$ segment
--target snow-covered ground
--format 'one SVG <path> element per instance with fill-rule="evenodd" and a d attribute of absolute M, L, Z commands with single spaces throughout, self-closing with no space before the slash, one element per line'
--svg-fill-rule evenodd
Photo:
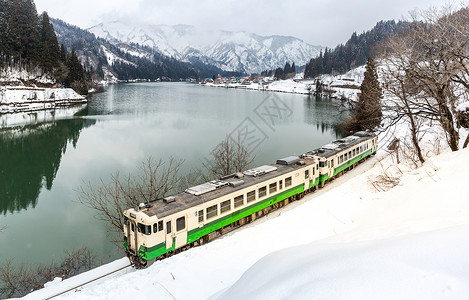
<path fill-rule="evenodd" d="M 469 148 L 454 152 L 430 153 L 424 165 L 416 169 L 405 163 L 394 164 L 395 157 L 382 150 L 374 157 L 320 190 L 271 214 L 208 244 L 194 248 L 159 262 L 144 270 L 128 270 L 60 296 L 65 299 L 208 299 L 328 299 L 467 299 L 469 292 L 469 193 L 467 187 L 467 167 L 469 163 Z M 73 278 L 58 283 L 54 282 L 44 289 L 28 295 L 27 299 L 43 298 L 71 284 Z M 397 185 L 392 188 L 382 181 L 383 176 L 391 173 L 397 177 Z M 83 280 L 95 277 L 101 268 L 80 275 Z"/>
<path fill-rule="evenodd" d="M 88 102 L 85 97 L 76 93 L 72 88 L 42 88 L 18 86 L 2 86 L 0 89 L 0 114 L 5 113 L 31 111 L 55 108 L 55 107 L 66 106 L 74 104 L 80 104 Z"/>
<path fill-rule="evenodd" d="M 269 81 L 262 84 L 258 83 L 244 84 L 232 83 L 222 84 L 206 83 L 205 86 L 213 87 L 232 88 L 238 88 L 263 91 L 268 91 L 288 93 L 307 94 L 311 94 L 315 89 L 315 85 L 316 79 L 303 79 L 302 73 L 300 73 L 294 78 L 285 80 Z M 336 98 L 357 99 L 357 95 L 364 76 L 365 66 L 361 66 L 341 75 L 322 75 L 317 78 L 328 88 L 334 92 L 330 95 Z"/>

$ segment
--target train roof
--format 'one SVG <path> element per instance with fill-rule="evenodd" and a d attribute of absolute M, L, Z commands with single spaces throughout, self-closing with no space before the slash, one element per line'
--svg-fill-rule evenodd
<path fill-rule="evenodd" d="M 376 134 L 371 132 L 361 131 L 352 135 L 336 140 L 329 144 L 323 146 L 319 148 L 308 152 L 303 155 L 305 157 L 310 156 L 314 156 L 327 158 L 332 156 L 342 151 L 369 139 L 376 137 Z"/>
<path fill-rule="evenodd" d="M 147 209 L 142 211 L 149 216 L 156 216 L 160 219 L 178 212 L 224 196 L 232 193 L 258 184 L 268 180 L 299 169 L 307 165 L 318 163 L 315 158 L 305 158 L 301 159 L 297 156 L 291 156 L 286 158 L 278 160 L 276 164 L 266 165 L 248 170 L 242 173 L 238 173 L 223 177 L 219 180 L 215 180 L 196 186 L 189 188 L 182 192 L 175 195 L 152 201 L 147 205 Z"/>

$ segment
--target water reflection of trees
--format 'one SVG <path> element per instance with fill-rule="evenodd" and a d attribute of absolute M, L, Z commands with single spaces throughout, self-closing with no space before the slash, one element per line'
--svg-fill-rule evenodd
<path fill-rule="evenodd" d="M 330 132 L 334 132 L 336 137 L 341 137 L 342 133 L 339 125 L 343 119 L 346 115 L 340 111 L 340 104 L 335 101 L 328 98 L 312 96 L 309 96 L 304 103 L 305 107 L 304 111 L 305 115 L 305 123 L 316 126 L 316 129 L 322 133 Z"/>
<path fill-rule="evenodd" d="M 39 193 L 44 186 L 50 190 L 60 165 L 60 162 L 69 142 L 75 147 L 85 122 L 85 119 L 75 118 L 74 119 L 62 120 L 54 122 L 32 125 L 19 128 L 0 130 L 0 212 L 4 214 L 36 206 Z"/>

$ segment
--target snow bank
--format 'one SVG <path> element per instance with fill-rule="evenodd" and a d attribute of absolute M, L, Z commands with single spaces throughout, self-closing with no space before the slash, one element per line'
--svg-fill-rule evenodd
<path fill-rule="evenodd" d="M 78 94 L 71 88 L 41 88 L 33 87 L 11 86 L 4 86 L 0 88 L 0 113 L 5 113 L 25 111 L 30 111 L 54 108 L 56 107 L 69 105 L 86 103 L 87 101 L 85 97 Z"/>
<path fill-rule="evenodd" d="M 469 225 L 432 232 L 376 241 L 353 243 L 313 243 L 276 252 L 263 258 L 253 266 L 231 287 L 210 299 L 374 299 L 462 299 L 469 295 L 469 258 L 467 254 L 469 250 Z"/>
<path fill-rule="evenodd" d="M 216 299 L 240 299 L 248 298 L 263 299 L 296 298 L 320 299 L 407 298 L 465 298 L 469 293 L 469 259 L 466 254 L 469 249 L 469 192 L 466 181 L 469 162 L 469 148 L 454 153 L 448 152 L 429 158 L 422 167 L 415 169 L 399 165 L 402 173 L 399 184 L 386 192 L 378 192 L 372 183 L 392 159 L 381 150 L 378 155 L 313 194 L 206 245 L 194 248 L 154 264 L 147 269 L 111 277 L 62 296 L 66 299 L 119 299 L 128 298 L 151 299 L 206 299 L 212 296 Z M 91 278 L 97 275 L 93 270 L 80 276 Z M 74 278 L 53 285 L 56 289 Z M 38 291 L 46 295 L 49 287 Z"/>
<path fill-rule="evenodd" d="M 80 284 L 86 283 L 90 278 L 89 273 L 83 273 L 62 281 L 60 278 L 56 278 L 52 281 L 46 284 L 44 289 L 26 295 L 23 299 L 46 299 L 55 295 L 65 292 L 70 289 Z M 128 258 L 123 258 L 110 263 L 99 267 L 92 270 L 94 278 L 105 275 L 110 272 L 118 269 L 125 268 L 129 263 Z M 132 269 L 128 268 L 120 271 L 116 274 L 124 274 L 132 271 Z"/>
<path fill-rule="evenodd" d="M 293 93 L 304 94 L 308 94 L 310 93 L 309 86 L 304 83 L 300 82 L 297 82 L 291 79 L 287 80 L 285 80 L 275 81 L 270 84 L 266 86 L 266 90 L 271 91 L 280 92 Z"/>

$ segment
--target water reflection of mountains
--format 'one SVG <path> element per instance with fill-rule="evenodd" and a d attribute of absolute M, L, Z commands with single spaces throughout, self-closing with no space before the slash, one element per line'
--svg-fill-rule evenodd
<path fill-rule="evenodd" d="M 41 190 L 44 186 L 50 190 L 60 165 L 62 156 L 65 152 L 69 141 L 75 148 L 82 129 L 92 125 L 93 121 L 79 118 L 73 118 L 50 122 L 0 130 L 0 213 L 15 212 L 26 209 L 30 206 L 35 207 Z M 80 115 L 87 115 L 87 107 L 79 112 Z"/>

